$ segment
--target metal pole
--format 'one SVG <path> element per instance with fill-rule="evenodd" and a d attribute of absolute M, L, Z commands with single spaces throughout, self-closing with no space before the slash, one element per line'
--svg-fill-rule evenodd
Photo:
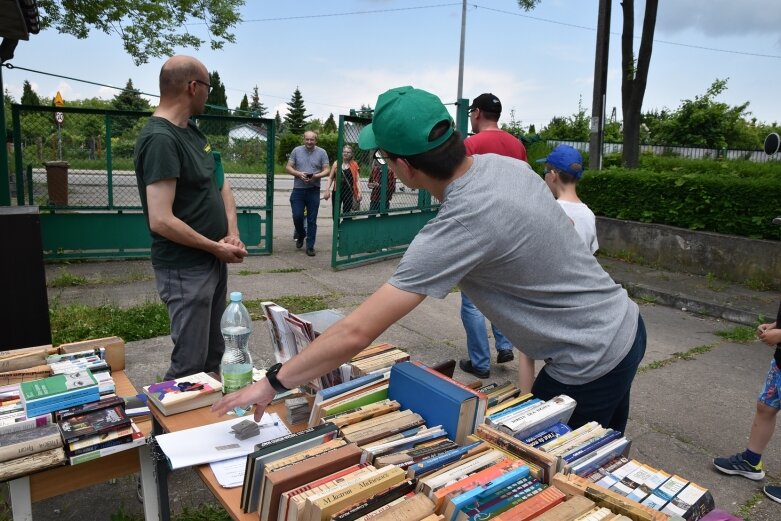
<path fill-rule="evenodd" d="M 604 120 L 605 112 L 604 108 L 606 95 L 607 72 L 609 51 L 611 0 L 600 0 L 599 7 L 595 57 L 594 84 L 592 102 L 592 113 L 590 135 L 589 158 L 589 168 L 596 170 L 601 169 L 602 165 Z"/>
<path fill-rule="evenodd" d="M 467 8 L 467 0 L 462 0 L 462 14 L 461 27 L 460 48 L 459 67 L 458 80 L 457 95 L 456 99 L 459 100 L 463 97 L 463 87 L 464 65 L 465 43 L 466 12 Z"/>
<path fill-rule="evenodd" d="M 0 113 L 0 132 L 2 132 L 2 142 L 0 148 L 0 206 L 11 206 L 10 183 L 8 164 L 8 157 L 5 112 L 5 100 L 4 96 L 5 92 L 3 87 L 2 74 L 2 65 L 0 62 L 0 93 L 3 97 L 3 107 Z"/>

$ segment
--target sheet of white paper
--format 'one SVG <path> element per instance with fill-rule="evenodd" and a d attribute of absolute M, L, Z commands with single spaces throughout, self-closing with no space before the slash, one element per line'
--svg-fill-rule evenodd
<path fill-rule="evenodd" d="M 245 470 L 247 459 L 244 455 L 243 457 L 234 458 L 222 461 L 210 463 L 210 466 L 219 484 L 225 488 L 231 488 L 238 487 L 243 485 Z"/>
<path fill-rule="evenodd" d="M 276 413 L 264 413 L 260 423 L 260 434 L 244 440 L 239 440 L 233 433 L 231 426 L 247 419 L 247 417 L 240 417 L 213 424 L 156 436 L 156 440 L 161 449 L 168 459 L 170 468 L 175 469 L 187 467 L 245 456 L 253 451 L 256 444 L 282 436 L 290 432 Z"/>

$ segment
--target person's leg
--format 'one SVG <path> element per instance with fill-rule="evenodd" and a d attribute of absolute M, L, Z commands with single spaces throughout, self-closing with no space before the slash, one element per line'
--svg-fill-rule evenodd
<path fill-rule="evenodd" d="M 491 322 L 491 327 L 495 342 L 495 347 L 497 351 L 508 351 L 512 352 L 513 346 L 512 344 L 495 325 Z"/>
<path fill-rule="evenodd" d="M 307 249 L 313 249 L 316 239 L 317 225 L 316 221 L 319 209 L 320 196 L 319 192 L 319 188 L 310 188 L 305 190 L 305 203 L 307 211 L 306 245 Z"/>
<path fill-rule="evenodd" d="M 293 189 L 291 193 L 290 200 L 296 240 L 300 242 L 306 237 L 306 232 L 304 228 L 304 216 L 305 200 L 304 189 Z M 300 247 L 300 246 L 297 242 L 297 246 Z"/>
<path fill-rule="evenodd" d="M 619 364 L 609 372 L 596 380 L 580 385 L 570 385 L 561 383 L 550 377 L 544 367 L 537 376 L 532 387 L 532 393 L 539 398 L 548 400 L 560 394 L 566 394 L 576 401 L 577 405 L 567 425 L 574 429 L 592 421 L 597 421 L 604 427 L 608 427 L 618 431 L 624 432 L 628 418 L 631 385 L 640 362 L 645 352 L 646 342 L 646 334 L 643 319 L 639 316 L 635 339 L 629 352 Z"/>
<path fill-rule="evenodd" d="M 204 371 L 207 357 L 208 345 L 211 338 L 210 329 L 213 297 L 220 282 L 211 263 L 184 269 L 162 268 L 155 268 L 156 285 L 160 296 L 167 307 L 171 324 L 171 337 L 174 344 L 170 365 L 164 377 L 168 380 Z"/>
<path fill-rule="evenodd" d="M 227 265 L 215 259 L 213 277 L 217 279 L 212 300 L 211 307 L 209 334 L 209 342 L 207 355 L 204 368 L 205 372 L 215 372 L 219 374 L 221 361 L 225 348 L 224 338 L 221 331 L 220 322 L 226 306 L 227 294 Z"/>
<path fill-rule="evenodd" d="M 488 338 L 484 316 L 471 301 L 466 294 L 462 290 L 461 295 L 462 300 L 461 307 L 461 318 L 466 334 L 466 341 L 468 354 L 473 368 L 479 371 L 490 371 L 490 358 Z"/>
<path fill-rule="evenodd" d="M 531 392 L 534 381 L 535 365 L 535 360 L 529 357 L 522 352 L 518 351 L 519 356 L 518 387 L 523 395 Z"/>
<path fill-rule="evenodd" d="M 765 473 L 763 469 L 762 455 L 774 432 L 777 414 L 781 406 L 781 398 L 779 386 L 781 386 L 781 374 L 775 360 L 771 360 L 770 367 L 763 388 L 758 397 L 755 415 L 752 424 L 747 447 L 743 452 L 730 456 L 714 458 L 713 463 L 716 468 L 723 473 L 731 475 L 739 475 L 754 480 L 764 479 Z"/>

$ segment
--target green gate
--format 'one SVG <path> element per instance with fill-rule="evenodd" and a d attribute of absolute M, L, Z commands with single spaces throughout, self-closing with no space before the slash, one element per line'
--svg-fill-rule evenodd
<path fill-rule="evenodd" d="M 341 115 L 339 119 L 337 154 L 336 192 L 334 202 L 333 241 L 331 266 L 336 269 L 354 266 L 377 260 L 401 255 L 418 232 L 437 213 L 440 203 L 425 190 L 415 190 L 405 187 L 388 169 L 386 165 L 379 165 L 373 158 L 373 150 L 360 150 L 357 144 L 359 134 L 365 125 L 371 123 L 371 119 L 361 117 Z M 360 170 L 359 181 L 360 202 L 355 201 L 354 194 L 344 188 L 342 178 L 342 150 L 345 145 L 351 145 Z M 455 103 L 457 112 L 456 127 L 466 136 L 468 117 L 467 112 L 468 100 L 462 99 Z"/>
<path fill-rule="evenodd" d="M 102 258 L 149 257 L 151 239 L 141 207 L 132 158 L 135 139 L 151 113 L 69 107 L 12 105 L 14 151 L 10 160 L 15 179 L 17 205 L 35 205 L 40 207 L 44 258 L 48 260 Z M 273 120 L 219 115 L 202 115 L 197 118 L 198 127 L 207 135 L 213 150 L 221 151 L 225 174 L 235 195 L 240 235 L 250 254 L 259 255 L 272 253 L 273 197 L 273 181 L 275 129 Z"/>

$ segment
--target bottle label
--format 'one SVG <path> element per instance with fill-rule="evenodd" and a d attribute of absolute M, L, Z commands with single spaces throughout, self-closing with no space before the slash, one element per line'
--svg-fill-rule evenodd
<path fill-rule="evenodd" d="M 241 389 L 246 386 L 250 385 L 252 382 L 252 370 L 240 373 L 222 373 L 223 394 L 227 394 Z"/>

